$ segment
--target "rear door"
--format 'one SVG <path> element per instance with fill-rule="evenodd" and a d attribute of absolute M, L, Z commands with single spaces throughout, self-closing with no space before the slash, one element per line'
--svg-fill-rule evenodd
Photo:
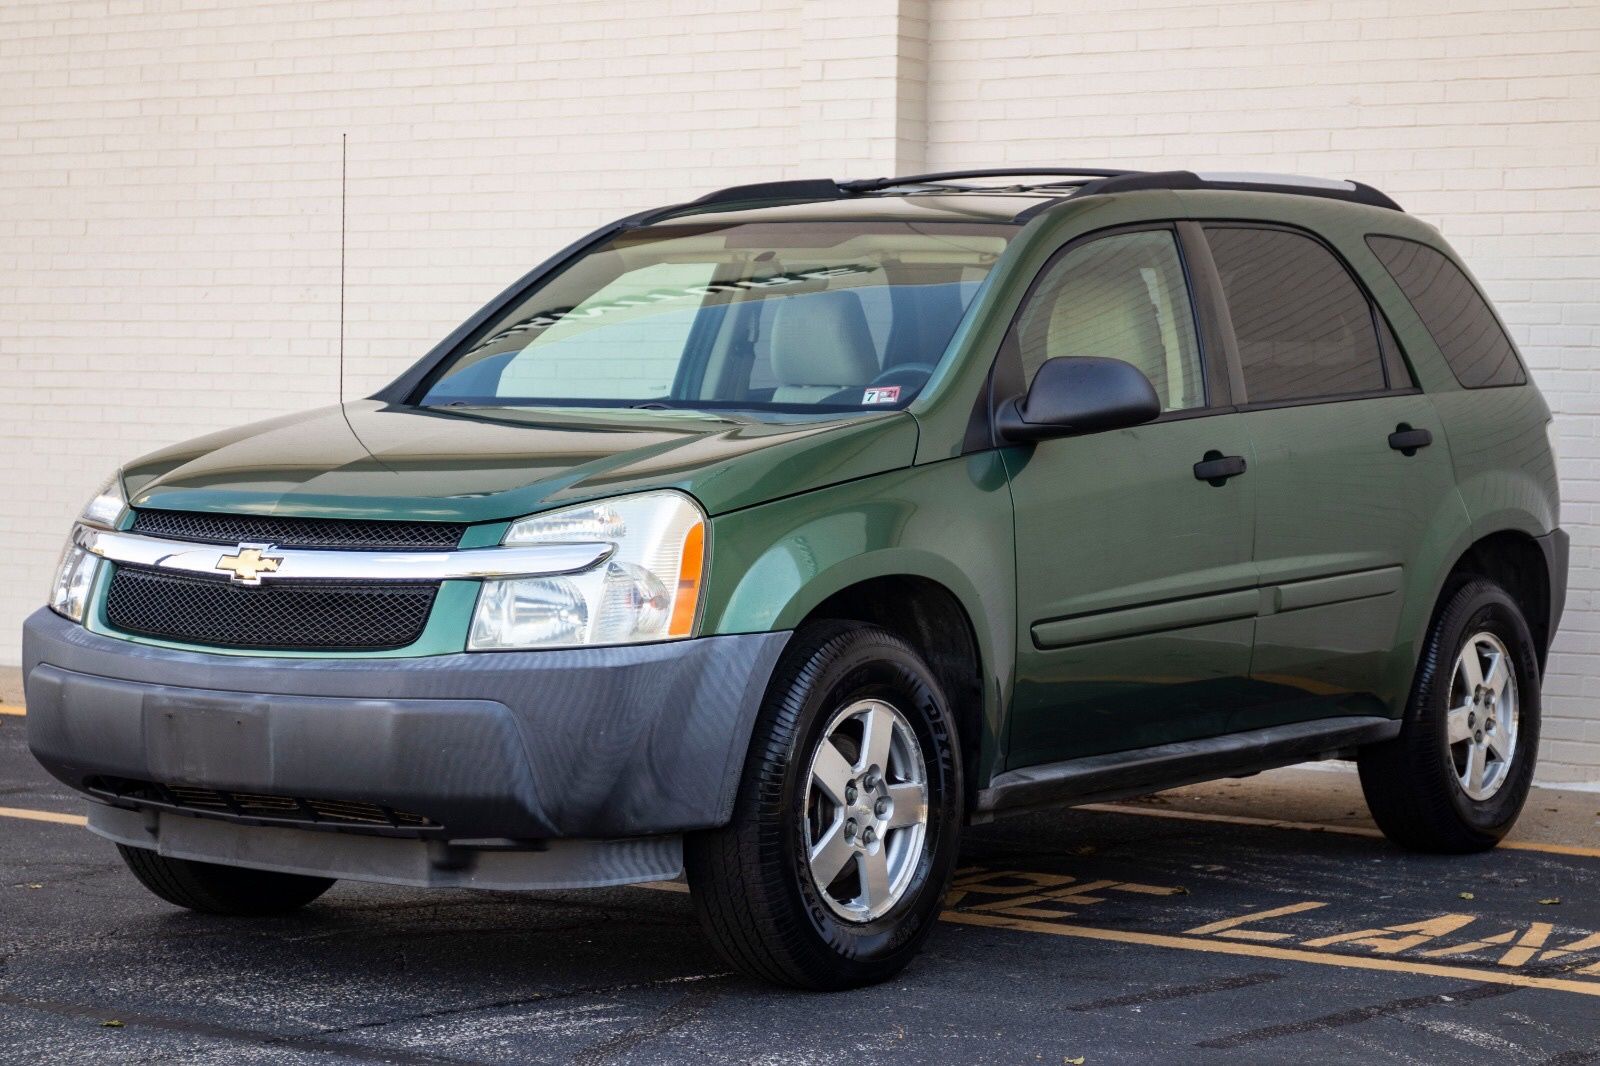
<path fill-rule="evenodd" d="M 1428 549 L 1430 528 L 1454 528 L 1447 516 L 1460 508 L 1447 447 L 1432 402 L 1416 389 L 1382 314 L 1334 250 L 1305 231 L 1243 223 L 1205 225 L 1240 374 L 1235 389 L 1255 457 L 1249 475 L 1256 493 L 1254 557 L 1263 591 L 1250 673 L 1270 721 L 1295 721 L 1341 714 L 1380 714 L 1405 696 L 1392 690 L 1399 621 L 1408 572 Z"/>
<path fill-rule="evenodd" d="M 1226 456 L 1252 462 L 1243 417 L 1228 409 L 1227 382 L 1212 322 L 1195 316 L 1181 231 L 1198 243 L 1198 228 L 1163 225 L 1092 235 L 1066 245 L 1045 265 L 1019 310 L 996 366 L 996 382 L 1009 380 L 1008 395 L 1021 391 L 1046 358 L 1088 356 L 1119 358 L 1140 368 L 1155 386 L 1165 412 L 1158 421 L 1131 428 L 1004 449 L 1015 509 L 1019 649 L 1007 764 L 1017 767 L 1148 746 L 1245 728 L 1240 687 L 1246 684 L 1257 598 L 1250 548 L 1254 513 L 1251 476 L 1198 480 L 1195 464 Z"/>

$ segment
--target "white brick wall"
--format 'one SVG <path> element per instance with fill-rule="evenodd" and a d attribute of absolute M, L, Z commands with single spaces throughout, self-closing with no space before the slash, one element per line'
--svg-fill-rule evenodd
<path fill-rule="evenodd" d="M 0 379 L 7 417 L 0 429 L 0 634 L 11 634 L 38 601 L 70 515 L 118 459 L 207 430 L 329 401 L 336 395 L 339 136 L 349 133 L 348 395 L 370 392 L 528 264 L 606 218 L 736 181 L 1014 163 L 1285 170 L 1366 179 L 1443 228 L 1489 287 L 1562 421 L 1567 524 L 1575 539 L 1568 615 L 1547 682 L 1546 780 L 1600 779 L 1600 273 L 1600 4 L 1587 0 L 1255 0 L 1223 4 L 1137 0 L 1108 5 L 1030 0 L 587 0 L 580 4 L 530 0 L 5 0 L 0 5 Z M 1 636 L 0 661 L 16 661 L 16 637 Z"/>
<path fill-rule="evenodd" d="M 864 177 L 921 172 L 926 138 L 925 109 L 928 9 L 936 0 L 802 0 L 801 94 L 799 162 L 805 176 Z"/>

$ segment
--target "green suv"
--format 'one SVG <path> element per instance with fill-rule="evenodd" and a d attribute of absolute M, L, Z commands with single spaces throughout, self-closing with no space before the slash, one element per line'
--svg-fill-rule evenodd
<path fill-rule="evenodd" d="M 936 919 L 966 824 L 1041 807 L 1117 797 L 1313 759 L 1355 757 L 1375 820 L 1401 846 L 1447 853 L 1491 848 L 1517 818 L 1535 768 L 1543 665 L 1563 607 L 1567 562 L 1548 409 L 1496 315 L 1440 234 L 1361 183 L 1265 176 L 1046 169 L 746 185 L 621 220 L 567 248 L 491 301 L 390 386 L 370 398 L 207 436 L 129 462 L 80 515 L 48 604 L 25 624 L 29 745 L 44 767 L 89 799 L 89 823 L 158 897 L 200 911 L 254 916 L 306 905 L 340 878 L 419 886 L 552 890 L 687 877 L 705 932 L 732 965 L 801 988 L 845 987 L 886 979 L 910 960 Z"/>

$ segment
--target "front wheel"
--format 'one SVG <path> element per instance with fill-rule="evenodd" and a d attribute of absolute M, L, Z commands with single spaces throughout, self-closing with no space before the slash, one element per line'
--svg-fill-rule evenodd
<path fill-rule="evenodd" d="M 171 904 L 203 913 L 233 916 L 263 916 L 285 913 L 308 904 L 326 892 L 336 882 L 331 879 L 229 866 L 163 856 L 152 850 L 118 844 L 118 850 L 128 868 L 147 890 Z"/>
<path fill-rule="evenodd" d="M 1540 728 L 1540 677 L 1535 644 L 1517 603 L 1495 582 L 1475 577 L 1449 591 L 1427 634 L 1400 737 L 1362 750 L 1358 762 L 1363 790 L 1376 823 L 1393 842 L 1420 851 L 1464 853 L 1491 849 L 1512 827 L 1527 797 L 1534 772 Z"/>
<path fill-rule="evenodd" d="M 738 970 L 775 983 L 818 990 L 854 987 L 886 980 L 908 964 L 933 926 L 956 859 L 962 815 L 961 761 L 957 731 L 946 696 L 927 665 L 906 642 L 874 626 L 829 622 L 798 631 L 773 677 L 751 743 L 730 824 L 687 840 L 686 867 L 698 915 L 719 953 Z"/>

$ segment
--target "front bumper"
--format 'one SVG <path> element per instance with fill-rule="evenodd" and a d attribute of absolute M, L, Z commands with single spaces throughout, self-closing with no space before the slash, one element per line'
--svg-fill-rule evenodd
<path fill-rule="evenodd" d="M 30 748 L 45 768 L 68 785 L 85 792 L 104 779 L 385 806 L 421 815 L 434 824 L 433 846 L 461 840 L 546 841 L 557 838 L 610 839 L 679 833 L 726 823 L 755 716 L 787 633 L 733 635 L 628 647 L 366 659 L 253 657 L 172 650 L 104 637 L 41 609 L 24 626 L 24 664 Z M 153 813 L 159 822 L 188 815 Z"/>

